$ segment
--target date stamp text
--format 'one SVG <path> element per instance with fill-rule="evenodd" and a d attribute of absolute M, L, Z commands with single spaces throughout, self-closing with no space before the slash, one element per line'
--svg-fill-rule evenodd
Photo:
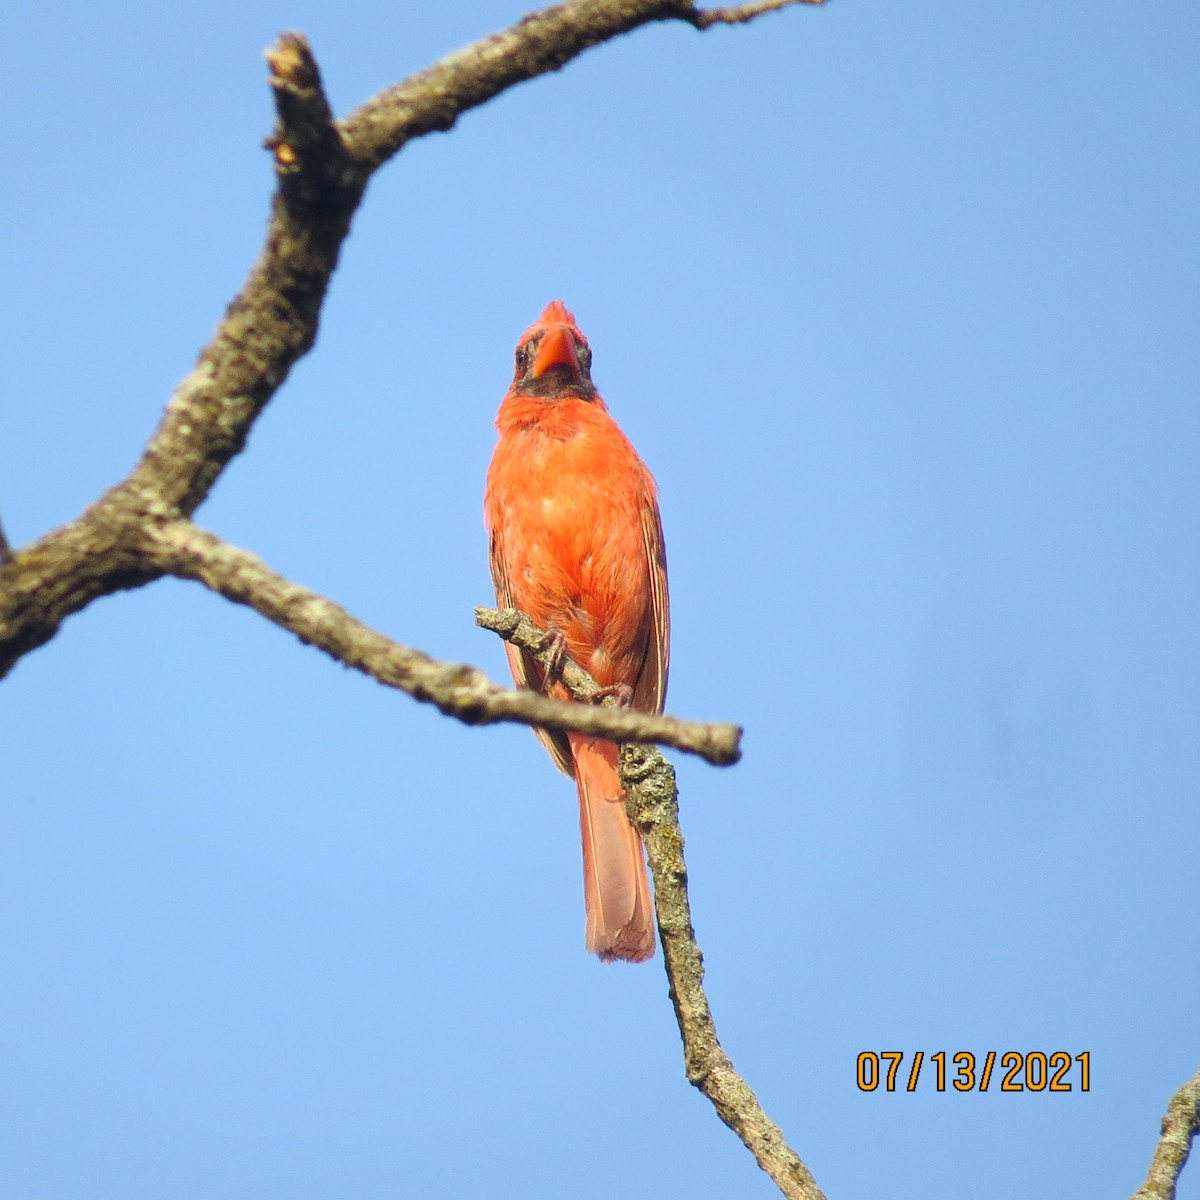
<path fill-rule="evenodd" d="M 1073 1055 L 1066 1051 L 999 1052 L 991 1050 L 984 1054 L 913 1051 L 864 1051 L 857 1056 L 856 1081 L 859 1091 L 914 1092 L 920 1084 L 940 1092 L 950 1089 L 961 1092 L 997 1090 L 1003 1092 L 1088 1092 L 1090 1088 L 1090 1052 L 1086 1051 Z"/>

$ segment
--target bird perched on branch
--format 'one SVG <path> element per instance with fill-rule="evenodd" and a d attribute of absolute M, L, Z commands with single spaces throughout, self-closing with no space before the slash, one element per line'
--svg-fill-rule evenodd
<path fill-rule="evenodd" d="M 497 604 L 522 610 L 605 689 L 640 711 L 662 712 L 668 676 L 669 620 L 666 564 L 655 482 L 592 384 L 590 345 L 561 301 L 553 301 L 517 343 L 513 380 L 495 420 L 500 436 L 487 475 L 484 509 Z M 576 779 L 580 803 L 587 949 L 604 960 L 645 961 L 654 951 L 653 910 L 640 838 L 627 817 L 617 769 L 617 743 L 582 734 L 535 731 L 559 768 Z M 530 654 L 505 643 L 515 684 L 569 700 L 563 684 L 546 676 Z"/>

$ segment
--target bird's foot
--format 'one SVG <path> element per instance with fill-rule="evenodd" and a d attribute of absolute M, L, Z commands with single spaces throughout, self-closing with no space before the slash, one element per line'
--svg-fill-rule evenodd
<path fill-rule="evenodd" d="M 547 631 L 541 649 L 546 656 L 544 669 L 546 681 L 555 680 L 561 680 L 563 665 L 567 657 L 566 637 L 560 630 L 552 629 Z"/>
<path fill-rule="evenodd" d="M 634 692 L 632 687 L 625 683 L 617 683 L 600 688 L 593 699 L 595 703 L 599 703 L 604 699 L 611 696 L 616 699 L 618 707 L 628 710 L 632 705 Z"/>

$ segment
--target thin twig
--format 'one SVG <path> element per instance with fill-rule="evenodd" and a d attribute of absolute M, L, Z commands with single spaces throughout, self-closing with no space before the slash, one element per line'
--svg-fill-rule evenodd
<path fill-rule="evenodd" d="M 690 22 L 698 29 L 706 29 L 715 24 L 735 24 L 749 22 L 759 16 L 799 4 L 818 6 L 825 4 L 825 0 L 755 0 L 755 2 L 739 5 L 696 10 Z"/>
<path fill-rule="evenodd" d="M 607 735 L 615 740 L 653 742 L 696 754 L 715 765 L 729 765 L 740 760 L 741 727 L 732 724 L 688 722 L 668 716 L 628 709 L 606 707 L 607 711 L 622 712 L 628 720 L 619 733 Z M 514 609 L 476 608 L 475 622 L 530 653 L 545 671 L 554 652 L 545 632 L 538 628 L 528 616 Z M 588 673 L 567 656 L 559 665 L 563 682 L 578 700 L 591 701 L 601 690 Z"/>
<path fill-rule="evenodd" d="M 1174 1200 L 1179 1176 L 1188 1158 L 1193 1137 L 1200 1131 L 1200 1072 L 1199 1072 L 1171 1098 L 1161 1126 L 1161 1137 L 1155 1149 L 1145 1182 L 1131 1200 Z"/>

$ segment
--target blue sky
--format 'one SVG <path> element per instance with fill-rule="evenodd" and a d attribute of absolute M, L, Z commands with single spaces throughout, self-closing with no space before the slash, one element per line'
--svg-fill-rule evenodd
<path fill-rule="evenodd" d="M 563 297 L 593 344 L 597 385 L 659 480 L 672 583 L 672 712 L 744 723 L 745 760 L 728 771 L 677 758 L 697 929 L 721 1039 L 830 1196 L 1130 1195 L 1141 1182 L 1168 1096 L 1196 1070 L 1200 721 L 1197 221 L 1200 18 L 1192 5 L 1062 4 L 1033 9 L 844 0 L 732 30 L 644 29 L 518 90 L 405 151 L 373 181 L 332 286 L 315 352 L 297 366 L 197 520 L 402 641 L 505 677 L 502 648 L 470 618 L 491 593 L 479 504 L 513 343 L 549 299 Z M 0 1062 L 0 1176 L 21 1200 L 521 1196 L 770 1196 L 774 1189 L 685 1079 L 661 965 L 607 969 L 585 955 L 574 792 L 527 731 L 465 729 L 334 665 L 255 616 L 189 584 L 169 582 L 94 604 L 0 684 Z M 128 469 L 258 251 L 271 184 L 263 49 L 284 28 L 308 32 L 337 112 L 522 13 L 519 3 L 12 5 L 0 18 L 11 103 L 2 127 L 5 399 L 0 404 L 0 514 L 17 544 L 69 519 Z M 881 1050 L 1090 1052 L 1088 1094 L 860 1093 L 855 1056 Z M 1195 1163 L 1179 1200 L 1200 1198 Z"/>

